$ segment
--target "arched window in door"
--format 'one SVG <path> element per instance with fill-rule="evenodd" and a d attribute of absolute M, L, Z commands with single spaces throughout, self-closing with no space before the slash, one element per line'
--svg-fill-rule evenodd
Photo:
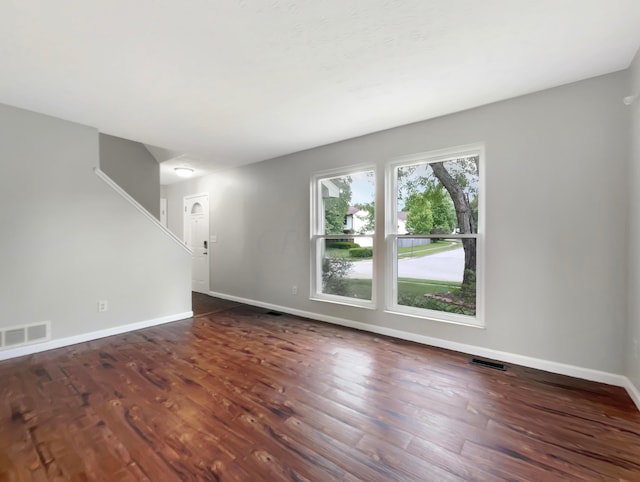
<path fill-rule="evenodd" d="M 195 203 L 194 203 L 191 209 L 191 214 L 199 214 L 203 213 L 204 210 L 202 205 L 198 202 L 197 202 Z"/>

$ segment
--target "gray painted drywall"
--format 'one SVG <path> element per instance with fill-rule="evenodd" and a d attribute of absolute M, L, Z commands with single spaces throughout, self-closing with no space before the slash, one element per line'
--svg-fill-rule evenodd
<path fill-rule="evenodd" d="M 630 67 L 630 86 L 624 95 L 638 95 L 634 103 L 628 107 L 630 119 L 631 146 L 630 161 L 630 187 L 629 260 L 629 312 L 627 344 L 626 349 L 627 375 L 640 393 L 640 253 L 639 249 L 640 245 L 640 49 Z"/>
<path fill-rule="evenodd" d="M 210 231 L 218 240 L 210 245 L 211 291 L 439 338 L 615 373 L 624 373 L 623 349 L 626 326 L 626 263 L 628 196 L 628 114 L 620 99 L 627 88 L 628 72 L 619 72 L 428 121 L 405 126 L 168 186 L 169 228 L 182 237 L 181 209 L 183 196 L 199 192 L 210 193 Z M 381 173 L 387 160 L 400 156 L 476 142 L 486 143 L 486 329 L 481 329 L 385 313 L 380 299 L 377 311 L 308 300 L 310 267 L 309 254 L 309 181 L 315 171 L 363 163 L 375 163 Z M 379 185 L 377 212 L 382 212 L 380 201 L 384 186 Z M 291 285 L 298 285 L 298 296 L 291 295 Z"/>
<path fill-rule="evenodd" d="M 100 168 L 104 172 L 147 210 L 158 219 L 160 215 L 160 169 L 157 161 L 141 143 L 100 133 L 99 137 L 100 155 Z"/>
<path fill-rule="evenodd" d="M 94 174 L 94 169 L 99 163 L 98 133 L 95 129 L 0 104 L 0 161 L 4 167 L 0 179 L 0 221 L 2 228 L 0 239 L 0 327 L 51 320 L 53 339 L 63 338 L 191 311 L 191 257 L 171 238 Z M 109 312 L 97 313 L 97 300 L 109 300 Z"/>

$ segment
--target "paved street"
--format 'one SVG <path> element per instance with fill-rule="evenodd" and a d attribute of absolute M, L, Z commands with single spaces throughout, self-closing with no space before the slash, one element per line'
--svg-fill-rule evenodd
<path fill-rule="evenodd" d="M 461 247 L 457 249 L 436 253 L 431 255 L 419 257 L 401 259 L 398 263 L 398 277 L 417 278 L 461 282 L 463 277 L 464 259 L 464 251 Z M 352 270 L 349 274 L 349 278 L 371 278 L 372 274 L 372 260 L 354 261 Z"/>

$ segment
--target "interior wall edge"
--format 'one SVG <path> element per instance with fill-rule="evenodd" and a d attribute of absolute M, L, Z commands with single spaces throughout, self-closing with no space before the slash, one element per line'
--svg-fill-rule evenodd
<path fill-rule="evenodd" d="M 183 250 L 190 255 L 192 254 L 192 250 L 176 235 L 166 227 L 150 212 L 140 203 L 130 195 L 109 176 L 99 168 L 95 166 L 94 173 L 119 195 L 146 217 L 153 225 L 167 236 Z"/>
<path fill-rule="evenodd" d="M 624 387 L 627 391 L 629 395 L 634 402 L 640 412 L 640 389 L 637 387 L 635 385 L 631 379 L 625 376 L 626 381 L 626 385 Z"/>

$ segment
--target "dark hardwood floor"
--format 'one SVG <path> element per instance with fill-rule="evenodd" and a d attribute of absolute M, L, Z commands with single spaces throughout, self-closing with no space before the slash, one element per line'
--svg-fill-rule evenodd
<path fill-rule="evenodd" d="M 623 389 L 515 366 L 503 372 L 469 364 L 466 355 L 289 316 L 273 316 L 260 309 L 198 295 L 194 297 L 195 318 L 0 363 L 0 481 L 176 481 L 183 480 L 300 481 L 363 480 L 367 481 L 526 480 L 640 480 L 640 415 Z"/>

